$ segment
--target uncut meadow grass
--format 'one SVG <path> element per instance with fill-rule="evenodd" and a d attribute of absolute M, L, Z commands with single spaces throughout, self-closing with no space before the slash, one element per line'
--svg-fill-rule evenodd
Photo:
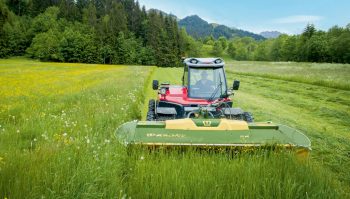
<path fill-rule="evenodd" d="M 124 148 L 118 144 L 114 137 L 115 128 L 126 121 L 140 118 L 139 103 L 143 97 L 143 83 L 152 67 L 71 64 L 43 63 L 24 60 L 20 61 L 14 60 L 0 60 L 1 99 L 0 124 L 0 155 L 1 159 L 0 170 L 0 198 L 102 198 L 110 198 L 118 196 L 122 189 L 120 172 L 124 156 Z M 17 83 L 29 79 L 21 84 Z"/>
<path fill-rule="evenodd" d="M 232 156 L 230 153 L 210 153 L 191 150 L 187 152 L 170 151 L 158 151 L 150 153 L 147 151 L 140 150 L 131 156 L 129 163 L 131 171 L 126 182 L 126 196 L 130 196 L 133 198 L 340 198 L 342 192 L 330 176 L 322 174 L 326 171 L 319 168 L 308 161 L 302 162 L 296 159 L 293 154 L 285 152 L 278 153 L 262 151 L 258 151 L 253 154 L 246 154 L 244 153 Z"/>

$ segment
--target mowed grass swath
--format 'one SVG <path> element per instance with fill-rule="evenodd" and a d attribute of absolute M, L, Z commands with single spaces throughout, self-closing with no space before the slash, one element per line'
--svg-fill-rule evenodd
<path fill-rule="evenodd" d="M 305 132 L 311 139 L 313 147 L 312 158 L 317 159 L 321 163 L 330 167 L 330 170 L 338 174 L 340 178 L 348 184 L 350 184 L 350 147 L 348 143 L 350 142 L 350 92 L 349 90 L 350 64 L 326 64 L 282 62 L 229 62 L 228 70 L 231 72 L 230 77 L 242 80 L 242 88 L 236 98 L 238 105 L 254 112 L 255 117 L 261 120 L 269 120 L 288 124 Z"/>
<path fill-rule="evenodd" d="M 278 62 L 236 61 L 228 61 L 227 66 L 227 71 L 236 74 L 255 77 L 264 77 L 270 79 L 277 79 L 295 82 L 311 84 L 321 86 L 338 89 L 345 90 L 350 90 L 350 68 L 349 64 L 341 64 L 319 63 L 310 63 L 282 62 Z"/>
<path fill-rule="evenodd" d="M 190 197 L 231 198 L 270 198 L 345 198 L 349 195 L 347 167 L 346 144 L 348 138 L 346 132 L 349 126 L 346 122 L 348 92 L 343 90 L 330 89 L 337 98 L 333 99 L 329 92 L 328 98 L 339 101 L 326 103 L 327 109 L 339 111 L 331 121 L 330 116 L 320 112 L 313 113 L 308 109 L 303 110 L 299 105 L 309 106 L 315 100 L 309 96 L 319 95 L 324 87 L 307 84 L 311 89 L 305 89 L 305 84 L 278 80 L 265 82 L 266 78 L 229 74 L 229 83 L 235 78 L 241 79 L 241 89 L 236 95 L 235 104 L 253 112 L 258 120 L 266 120 L 281 121 L 305 132 L 312 139 L 313 149 L 310 161 L 300 162 L 288 153 L 278 153 L 263 151 L 232 156 L 228 154 L 169 151 L 157 151 L 151 152 L 140 149 L 129 153 L 114 137 L 115 129 L 124 122 L 144 117 L 140 110 L 145 110 L 143 103 L 156 94 L 151 90 L 150 80 L 157 79 L 174 83 L 180 83 L 182 69 L 129 66 L 42 63 L 41 63 L 35 61 L 19 59 L 0 60 L 1 97 L 0 102 L 0 198 L 120 198 L 124 197 L 139 198 L 169 197 L 176 198 Z M 315 123 L 326 122 L 327 130 L 323 131 L 323 127 Z M 318 99 L 315 106 L 321 106 L 323 102 Z M 332 147 L 337 149 L 340 153 L 332 151 Z M 290 100 L 298 105 L 292 106 Z M 286 92 L 293 89 L 298 91 Z"/>

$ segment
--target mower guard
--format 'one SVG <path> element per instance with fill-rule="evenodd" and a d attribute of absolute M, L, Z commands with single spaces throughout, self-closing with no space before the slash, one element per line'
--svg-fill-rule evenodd
<path fill-rule="evenodd" d="M 293 128 L 283 125 L 274 124 L 270 122 L 248 123 L 244 121 L 223 119 L 193 119 L 187 118 L 181 119 L 161 121 L 135 121 L 124 123 L 117 129 L 116 134 L 119 141 L 125 145 L 137 145 L 153 147 L 165 147 L 186 146 L 216 148 L 259 148 L 265 146 L 275 146 L 288 149 L 295 149 L 297 153 L 306 157 L 311 149 L 311 142 L 307 136 Z"/>

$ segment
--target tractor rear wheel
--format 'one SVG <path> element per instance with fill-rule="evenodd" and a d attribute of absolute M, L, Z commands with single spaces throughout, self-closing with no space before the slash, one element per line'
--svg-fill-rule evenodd
<path fill-rule="evenodd" d="M 243 114 L 243 118 L 246 122 L 250 123 L 254 122 L 254 118 L 252 114 L 249 112 L 244 112 Z"/>
<path fill-rule="evenodd" d="M 156 103 L 154 99 L 150 99 L 148 105 L 148 109 L 147 116 L 146 120 L 149 121 L 154 121 L 156 119 L 155 106 Z"/>

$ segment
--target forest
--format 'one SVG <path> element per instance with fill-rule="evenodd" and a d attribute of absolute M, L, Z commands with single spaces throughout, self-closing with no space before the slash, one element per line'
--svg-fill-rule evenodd
<path fill-rule="evenodd" d="M 26 56 L 43 61 L 114 64 L 135 64 L 165 66 L 178 66 L 182 56 L 203 56 L 203 45 L 211 46 L 210 56 L 221 56 L 225 53 L 235 60 L 282 61 L 350 63 L 350 24 L 345 27 L 334 26 L 327 31 L 317 30 L 313 24 L 308 24 L 301 35 L 288 35 L 284 34 L 275 39 L 256 40 L 250 37 L 236 37 L 229 39 L 221 37 L 215 40 L 213 36 L 195 39 L 188 35 L 184 29 L 179 28 L 176 18 L 153 9 L 147 10 L 134 0 L 0 0 L 0 58 L 16 56 Z"/>
<path fill-rule="evenodd" d="M 212 45 L 212 49 L 211 53 L 216 56 L 221 56 L 225 51 L 232 59 L 239 60 L 268 61 L 285 61 L 308 62 L 348 63 L 350 63 L 350 23 L 345 28 L 334 26 L 327 31 L 317 30 L 313 24 L 308 24 L 300 35 L 291 35 L 283 34 L 274 39 L 268 39 L 261 41 L 257 41 L 249 37 L 235 38 L 228 41 L 226 38 L 222 37 L 215 41 L 212 37 L 205 38 L 204 43 L 207 44 Z"/>

